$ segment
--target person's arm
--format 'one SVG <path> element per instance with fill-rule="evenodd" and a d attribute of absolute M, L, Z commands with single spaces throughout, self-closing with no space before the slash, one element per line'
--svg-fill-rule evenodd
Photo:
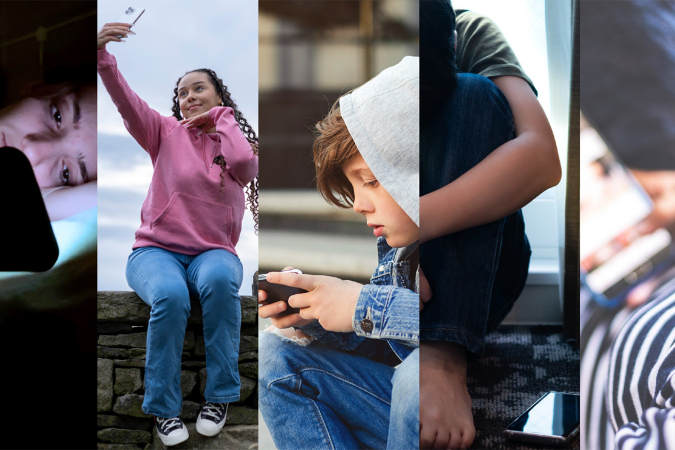
<path fill-rule="evenodd" d="M 419 295 L 409 289 L 387 285 L 377 285 L 369 284 L 362 287 L 354 312 L 352 327 L 356 334 L 367 338 L 393 340 L 401 341 L 409 345 L 419 345 Z"/>
<path fill-rule="evenodd" d="M 508 100 L 513 114 L 516 137 L 498 148 L 477 165 L 453 182 L 420 198 L 420 215 L 421 219 L 420 242 L 425 242 L 435 238 L 498 220 L 509 215 L 525 206 L 545 190 L 558 184 L 561 177 L 561 167 L 553 134 L 545 114 L 530 86 L 524 79 L 516 76 L 504 76 L 491 79 L 502 91 Z"/>
<path fill-rule="evenodd" d="M 370 339 L 360 336 L 353 332 L 336 332 L 327 330 L 315 319 L 306 320 L 301 318 L 298 313 L 278 318 L 277 314 L 287 309 L 286 303 L 281 301 L 267 305 L 262 304 L 267 298 L 265 291 L 258 290 L 259 314 L 260 318 L 270 318 L 274 327 L 285 337 L 291 339 L 295 337 L 300 339 L 305 338 L 318 341 L 324 345 L 344 351 L 352 351 L 375 360 L 387 361 L 391 356 L 391 351 L 386 341 Z"/>
<path fill-rule="evenodd" d="M 48 189 L 48 193 L 44 199 L 44 203 L 51 221 L 56 221 L 61 220 L 92 208 L 97 205 L 97 182 L 93 181 L 74 187 L 66 187 L 58 190 Z"/>
<path fill-rule="evenodd" d="M 290 272 L 271 272 L 266 275 L 269 282 L 305 289 L 306 293 L 293 295 L 289 298 L 288 306 L 301 309 L 299 313 L 279 318 L 273 317 L 287 308 L 283 302 L 259 307 L 259 313 L 263 318 L 272 317 L 274 325 L 279 328 L 298 327 L 314 339 L 330 341 L 336 346 L 343 345 L 345 350 L 352 349 L 365 338 L 402 341 L 410 345 L 417 345 L 419 336 L 419 298 L 417 293 L 405 288 L 388 285 L 379 286 L 371 284 L 365 285 L 350 281 L 327 276 L 289 273 Z"/>
<path fill-rule="evenodd" d="M 129 132 L 143 149 L 149 153 L 154 163 L 159 147 L 162 138 L 168 134 L 178 123 L 174 117 L 164 117 L 154 110 L 131 89 L 117 67 L 116 59 L 104 47 L 97 51 L 98 72 L 109 95 L 123 118 L 125 126 Z"/>
<path fill-rule="evenodd" d="M 253 151 L 251 145 L 242 132 L 237 121 L 235 120 L 233 108 L 227 107 L 213 107 L 208 113 L 210 121 L 215 124 L 216 130 L 220 135 L 222 151 L 224 155 L 226 164 L 226 170 L 238 181 L 244 186 L 254 179 L 258 172 L 258 157 Z"/>
<path fill-rule="evenodd" d="M 323 328 L 319 322 L 315 321 L 299 327 L 305 333 L 315 339 L 346 350 L 353 350 L 365 339 L 397 340 L 408 345 L 419 345 L 419 299 L 418 294 L 408 289 L 397 287 L 390 285 L 380 286 L 369 284 L 362 287 L 352 319 L 352 329 L 356 336 L 351 333 L 332 332 Z"/>

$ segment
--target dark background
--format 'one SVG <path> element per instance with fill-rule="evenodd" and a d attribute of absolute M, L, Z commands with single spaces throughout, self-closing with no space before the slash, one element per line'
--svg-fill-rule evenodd
<path fill-rule="evenodd" d="M 96 82 L 96 52 L 94 36 L 96 32 L 96 1 L 1 1 L 0 6 L 0 107 L 8 105 L 22 99 L 28 86 L 33 83 L 59 83 L 65 81 Z M 40 62 L 40 45 L 34 34 L 40 26 L 48 30 L 46 39 L 43 45 L 42 66 Z"/>
<path fill-rule="evenodd" d="M 2 368 L 0 372 L 0 384 L 3 388 L 4 430 L 0 448 L 96 448 L 96 269 L 95 265 L 86 269 L 79 287 L 86 295 L 87 300 L 66 308 L 38 312 L 29 310 L 20 303 L 7 304 L 0 289 L 0 341 L 2 345 Z M 1 1 L 0 6 L 0 108 L 21 100 L 31 85 L 58 83 L 65 81 L 96 83 L 96 1 Z M 39 26 L 48 30 L 40 60 L 40 46 L 34 35 Z M 59 294 L 55 288 L 55 305 Z M 13 255 L 1 254 L 2 259 Z M 6 191 L 0 195 L 13 195 Z"/>

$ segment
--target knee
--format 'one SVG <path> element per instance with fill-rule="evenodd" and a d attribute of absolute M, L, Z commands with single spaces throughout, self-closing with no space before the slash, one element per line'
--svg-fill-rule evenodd
<path fill-rule="evenodd" d="M 314 360 L 311 353 L 308 352 L 306 347 L 288 338 L 267 332 L 259 332 L 259 381 L 261 390 L 283 379 L 289 379 L 296 375 L 298 367 L 305 365 Z"/>
<path fill-rule="evenodd" d="M 262 391 L 270 384 L 279 378 L 280 375 L 285 376 L 281 373 L 289 371 L 282 369 L 286 366 L 286 362 L 289 352 L 286 348 L 288 343 L 284 343 L 280 337 L 266 332 L 259 332 L 259 381 Z"/>
<path fill-rule="evenodd" d="M 243 276 L 240 264 L 231 264 L 226 260 L 218 260 L 203 265 L 199 270 L 197 277 L 197 287 L 200 294 L 204 293 L 208 290 L 212 290 L 218 292 L 232 292 L 237 293 L 241 285 Z"/>
<path fill-rule="evenodd" d="M 484 76 L 463 73 L 458 76 L 458 87 L 455 94 L 463 104 L 463 108 L 476 108 L 482 121 L 499 121 L 505 124 L 513 126 L 513 115 L 508 101 L 503 93 L 494 83 Z"/>
<path fill-rule="evenodd" d="M 418 422 L 419 400 L 419 349 L 416 349 L 395 371 L 392 381 L 393 386 L 392 393 L 392 419 L 400 423 L 396 424 L 401 427 L 414 427 Z"/>
<path fill-rule="evenodd" d="M 173 317 L 179 319 L 188 319 L 190 312 L 190 304 L 189 293 L 187 287 L 188 286 L 181 282 L 179 283 L 163 283 L 159 286 L 155 286 L 152 291 L 153 295 L 151 315 L 156 318 L 163 317 Z"/>
<path fill-rule="evenodd" d="M 299 386 L 299 378 L 295 369 L 296 362 L 300 359 L 301 355 L 297 353 L 303 351 L 303 347 L 280 337 L 266 332 L 260 332 L 259 337 L 259 397 L 262 404 L 273 403 L 274 396 L 284 396 L 288 392 L 295 391 Z"/>

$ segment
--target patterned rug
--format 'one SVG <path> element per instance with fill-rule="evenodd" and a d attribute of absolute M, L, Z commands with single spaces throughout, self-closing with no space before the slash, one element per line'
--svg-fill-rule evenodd
<path fill-rule="evenodd" d="M 484 356 L 481 360 L 468 364 L 468 386 L 473 403 L 474 423 L 478 434 L 471 449 L 540 449 L 551 447 L 532 444 L 525 444 L 505 439 L 502 430 L 546 392 L 551 391 L 578 393 L 580 388 L 579 375 L 579 351 L 563 340 L 560 326 L 526 326 L 504 325 L 488 336 Z M 579 437 L 577 436 L 566 449 L 579 449 Z"/>

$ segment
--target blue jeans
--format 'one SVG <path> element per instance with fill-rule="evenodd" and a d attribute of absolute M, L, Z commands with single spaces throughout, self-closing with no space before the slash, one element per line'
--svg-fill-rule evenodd
<path fill-rule="evenodd" d="M 179 415 L 182 407 L 181 378 L 181 357 L 187 323 L 190 312 L 190 294 L 200 299 L 202 309 L 207 371 L 208 375 L 205 393 L 205 400 L 218 403 L 238 401 L 240 394 L 240 382 L 238 367 L 241 315 L 239 291 L 242 281 L 243 269 L 239 258 L 231 253 L 220 249 L 207 251 L 199 255 L 189 256 L 154 247 L 143 247 L 134 250 L 128 260 L 126 274 L 129 285 L 151 308 L 148 330 L 145 375 L 145 393 L 142 408 L 145 413 L 165 418 Z"/>
<path fill-rule="evenodd" d="M 400 450 L 411 450 L 419 447 L 419 349 L 415 350 L 396 368 L 353 354 L 333 349 L 315 341 L 306 347 L 268 333 L 261 333 L 259 348 L 259 397 L 261 412 L 279 449 L 312 449 L 351 450 L 361 448 Z"/>
<path fill-rule="evenodd" d="M 525 232 L 522 212 L 519 211 L 497 221 L 437 238 L 420 245 L 420 263 L 434 296 L 420 314 L 420 340 L 456 342 L 464 346 L 470 359 L 475 359 L 483 353 L 485 336 L 503 320 L 524 288 L 527 276 L 531 251 Z M 457 88 L 449 102 L 422 121 L 420 136 L 420 195 L 427 194 L 449 184 L 478 164 L 494 150 L 514 137 L 514 127 L 511 110 L 504 95 L 491 81 L 481 76 L 470 74 L 460 74 Z"/>

